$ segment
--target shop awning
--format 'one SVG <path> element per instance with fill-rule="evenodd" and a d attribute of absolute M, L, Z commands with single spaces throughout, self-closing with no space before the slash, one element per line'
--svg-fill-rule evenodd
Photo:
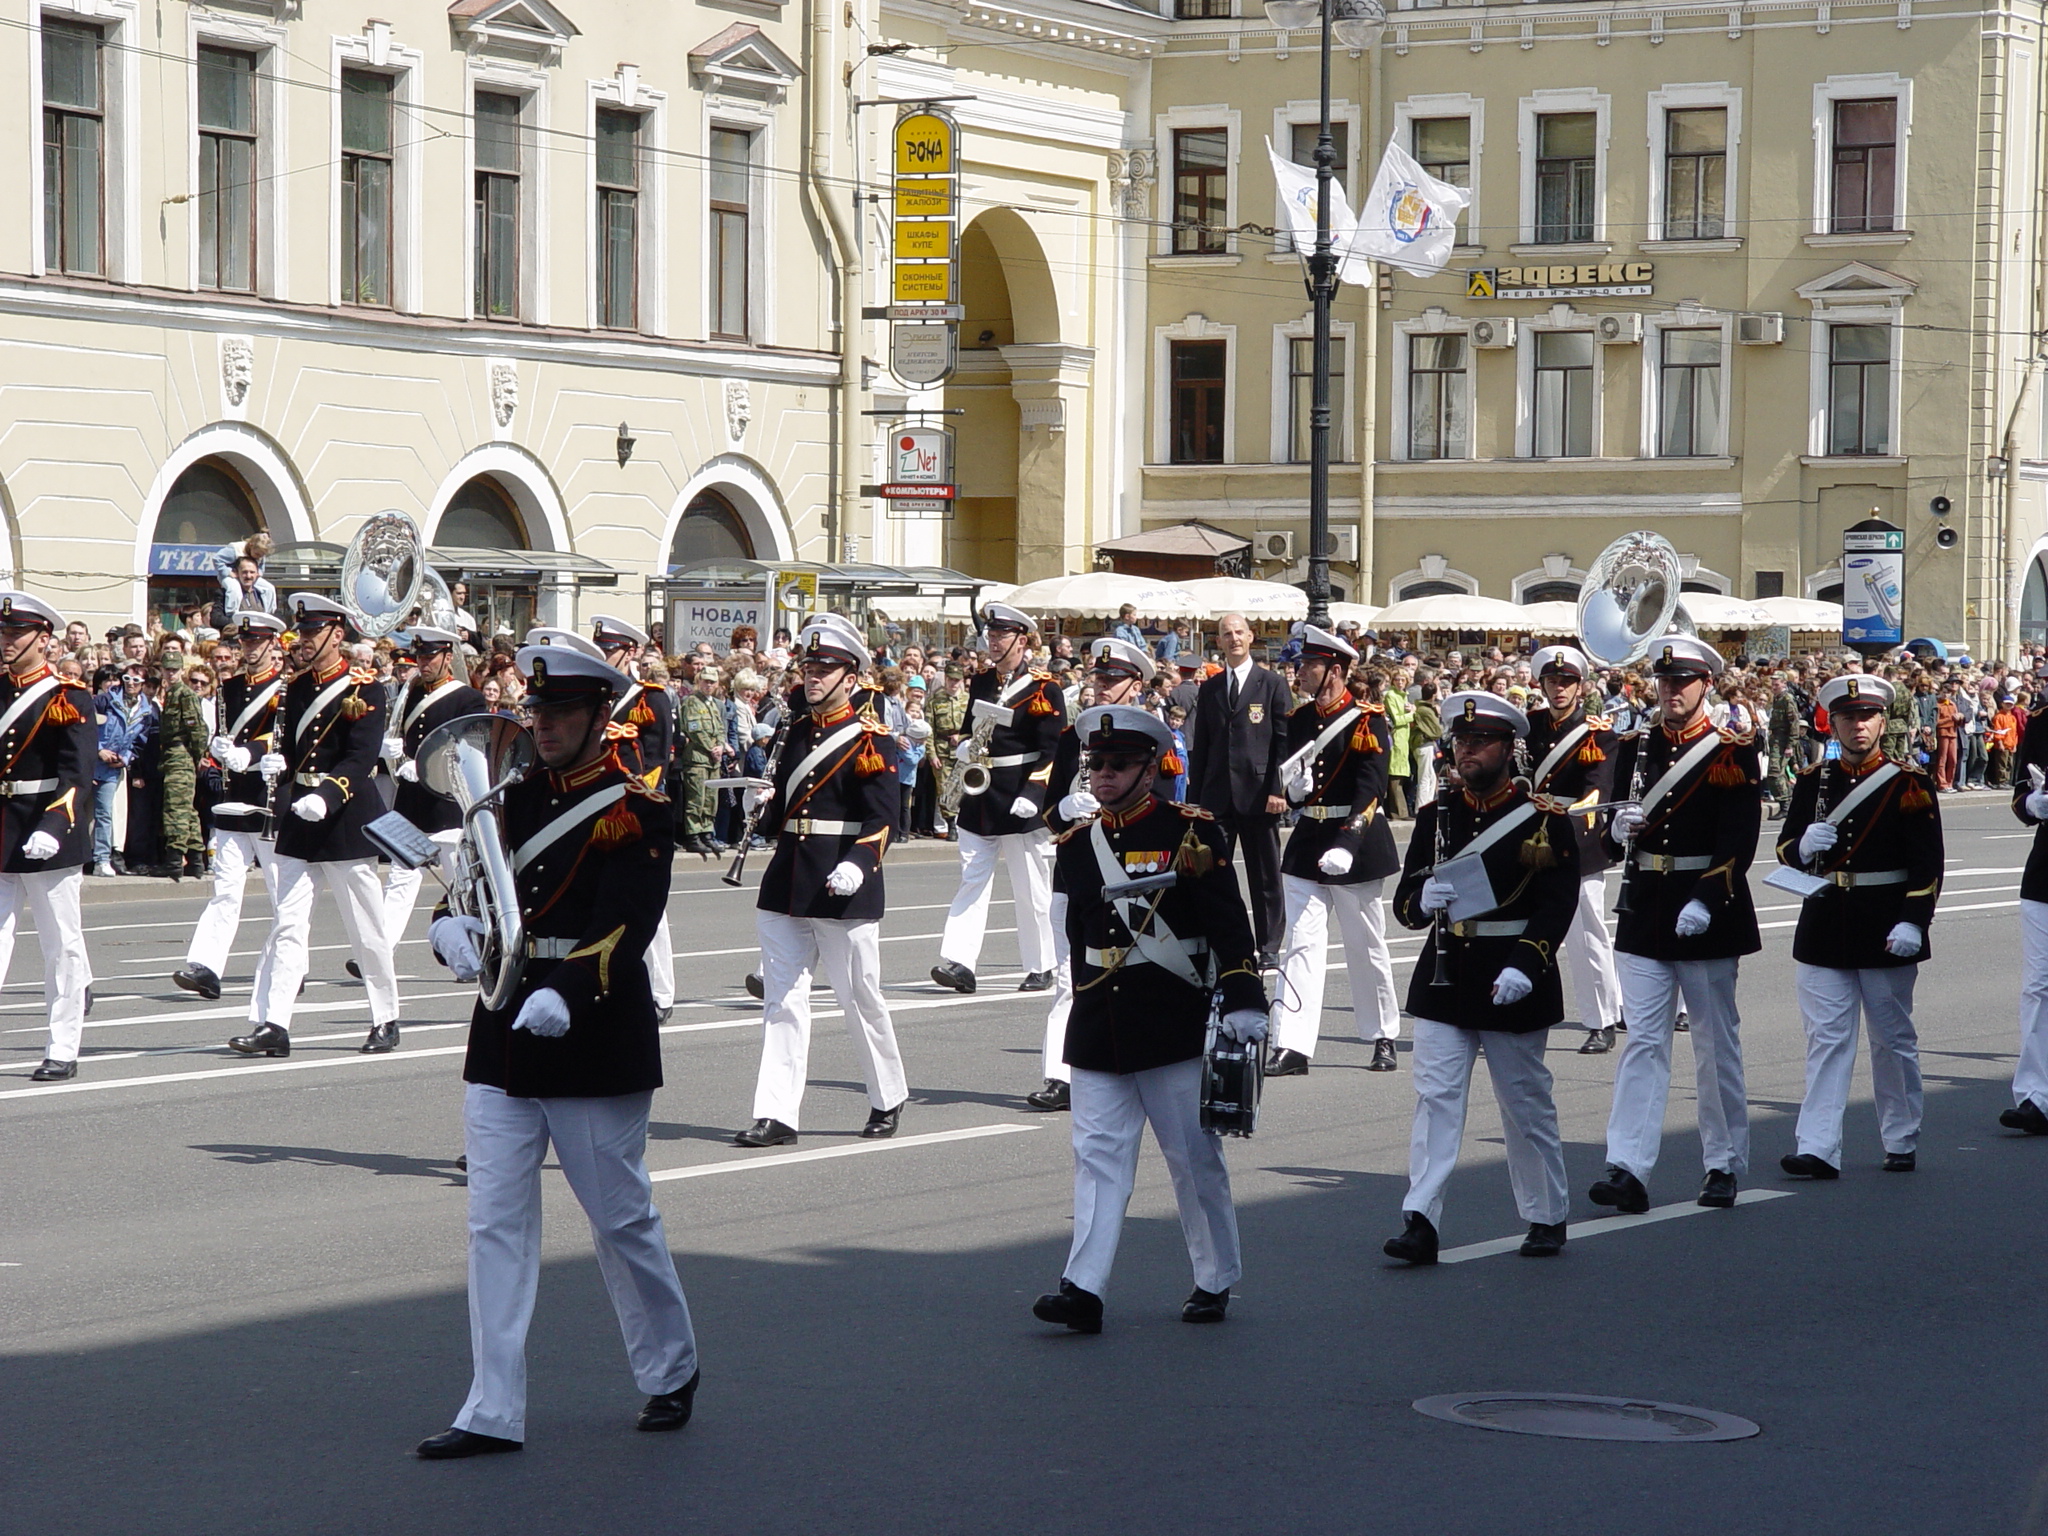
<path fill-rule="evenodd" d="M 1250 540 L 1203 523 L 1192 521 L 1169 527 L 1153 529 L 1098 544 L 1097 551 L 1193 557 L 1229 557 L 1249 548 Z"/>
<path fill-rule="evenodd" d="M 520 550 L 455 546 L 428 546 L 427 562 L 445 577 L 485 581 L 538 583 L 545 579 L 569 579 L 579 586 L 616 586 L 621 573 L 617 568 L 593 557 L 568 551 Z M 277 547 L 266 562 L 266 575 L 275 583 L 330 584 L 337 580 L 347 547 L 324 541 L 306 541 Z"/>

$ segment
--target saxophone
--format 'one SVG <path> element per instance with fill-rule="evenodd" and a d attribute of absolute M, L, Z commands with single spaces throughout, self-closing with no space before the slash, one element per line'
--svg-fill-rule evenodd
<path fill-rule="evenodd" d="M 938 798 L 939 809 L 949 823 L 956 819 L 964 796 L 985 794 L 992 781 L 992 775 L 986 761 L 997 720 L 980 714 L 975 720 L 971 738 L 958 749 L 953 766 Z"/>

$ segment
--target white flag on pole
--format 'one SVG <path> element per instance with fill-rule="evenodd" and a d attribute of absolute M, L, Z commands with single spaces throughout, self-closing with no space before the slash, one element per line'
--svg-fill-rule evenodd
<path fill-rule="evenodd" d="M 1432 275 L 1446 268 L 1455 242 L 1457 216 L 1469 205 L 1469 192 L 1432 176 L 1397 143 L 1390 140 L 1356 225 L 1356 233 L 1349 247 L 1349 258 L 1374 258 L 1419 275 Z M 1354 282 L 1370 279 L 1353 278 L 1348 270 L 1343 275 Z"/>
<path fill-rule="evenodd" d="M 1313 251 L 1317 232 L 1318 177 L 1314 166 L 1303 166 L 1281 156 L 1268 136 L 1266 141 L 1288 226 L 1298 251 L 1305 254 Z M 1340 180 L 1333 178 L 1331 186 L 1331 232 L 1333 252 L 1342 260 L 1355 232 L 1356 222 L 1348 206 Z"/>

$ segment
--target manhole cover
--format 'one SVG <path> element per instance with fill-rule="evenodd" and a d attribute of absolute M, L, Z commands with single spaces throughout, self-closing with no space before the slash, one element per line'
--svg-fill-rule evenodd
<path fill-rule="evenodd" d="M 1709 1409 L 1624 1398 L 1555 1393 L 1492 1393 L 1449 1393 L 1417 1400 L 1412 1406 L 1421 1413 L 1458 1424 L 1513 1433 L 1588 1440 L 1670 1443 L 1689 1443 L 1736 1440 L 1760 1434 L 1760 1426 L 1746 1419 Z"/>

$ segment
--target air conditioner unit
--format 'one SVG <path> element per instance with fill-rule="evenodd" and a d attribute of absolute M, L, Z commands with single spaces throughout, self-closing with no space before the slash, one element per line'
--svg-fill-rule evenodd
<path fill-rule="evenodd" d="M 1333 547 L 1331 557 L 1334 561 L 1356 565 L 1358 558 L 1358 529 L 1354 526 L 1331 529 Z"/>
<path fill-rule="evenodd" d="M 1641 343 L 1643 336 L 1643 317 L 1639 312 L 1601 314 L 1596 321 L 1596 332 L 1599 342 L 1604 345 L 1636 345 Z"/>
<path fill-rule="evenodd" d="M 1511 317 L 1477 319 L 1471 324 L 1470 335 L 1473 346 L 1482 349 L 1501 349 L 1514 347 L 1516 340 L 1516 321 Z"/>
<path fill-rule="evenodd" d="M 1784 316 L 1779 313 L 1738 315 L 1735 322 L 1735 339 L 1740 345 L 1778 345 L 1784 341 Z"/>
<path fill-rule="evenodd" d="M 1257 530 L 1254 534 L 1254 553 L 1261 560 L 1290 561 L 1294 559 L 1294 533 L 1289 530 Z"/>

